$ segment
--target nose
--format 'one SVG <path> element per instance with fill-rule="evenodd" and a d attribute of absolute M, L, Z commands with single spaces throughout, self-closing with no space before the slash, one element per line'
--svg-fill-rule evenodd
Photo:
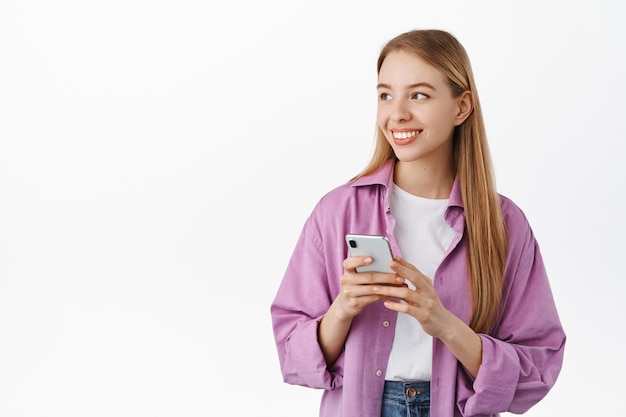
<path fill-rule="evenodd" d="M 411 119 L 411 115 L 410 111 L 408 107 L 408 103 L 402 100 L 394 101 L 393 107 L 391 112 L 391 116 L 392 120 L 397 121 L 407 121 Z"/>

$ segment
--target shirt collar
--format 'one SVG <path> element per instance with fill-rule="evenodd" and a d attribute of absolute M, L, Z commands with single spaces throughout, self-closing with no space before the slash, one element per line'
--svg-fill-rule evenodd
<path fill-rule="evenodd" d="M 381 185 L 389 189 L 390 189 L 393 179 L 393 170 L 395 163 L 395 159 L 389 159 L 386 163 L 377 170 L 372 173 L 354 180 L 351 186 L 355 187 L 373 185 Z M 460 187 L 460 180 L 457 174 L 455 178 L 449 199 L 448 207 L 452 207 L 454 206 L 462 208 L 464 207 Z"/>
<path fill-rule="evenodd" d="M 389 211 L 389 191 L 391 187 L 393 179 L 393 170 L 395 163 L 395 159 L 390 159 L 382 166 L 377 170 L 372 173 L 359 178 L 352 182 L 351 187 L 357 187 L 379 185 L 383 186 L 386 190 L 384 203 Z M 457 175 L 453 184 L 444 218 L 447 223 L 456 230 L 462 233 L 464 226 L 464 206 L 461 193 L 459 176 Z"/>
<path fill-rule="evenodd" d="M 455 178 L 449 199 L 448 207 L 452 207 L 454 206 L 459 207 L 463 209 L 464 207 L 460 186 L 460 179 L 458 175 Z"/>
<path fill-rule="evenodd" d="M 384 186 L 389 189 L 393 180 L 393 168 L 395 164 L 395 159 L 389 159 L 386 163 L 377 170 L 367 175 L 361 177 L 352 182 L 352 187 L 356 187 L 372 185 L 380 185 Z"/>

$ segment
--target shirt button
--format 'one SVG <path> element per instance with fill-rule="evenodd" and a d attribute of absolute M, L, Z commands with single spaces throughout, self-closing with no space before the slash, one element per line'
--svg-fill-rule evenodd
<path fill-rule="evenodd" d="M 386 328 L 390 326 L 390 322 L 386 320 L 384 322 L 383 320 L 382 326 Z"/>
<path fill-rule="evenodd" d="M 382 376 L 382 372 L 381 370 L 377 370 L 375 374 L 379 377 Z"/>

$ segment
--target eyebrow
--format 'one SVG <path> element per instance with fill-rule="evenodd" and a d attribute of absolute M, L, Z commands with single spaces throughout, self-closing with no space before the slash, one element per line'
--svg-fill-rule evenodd
<path fill-rule="evenodd" d="M 418 83 L 412 84 L 406 87 L 408 89 L 413 89 L 419 87 L 424 87 L 428 88 L 432 90 L 436 90 L 435 87 L 428 83 L 424 82 L 420 82 Z M 388 89 L 392 89 L 390 85 L 384 83 L 380 83 L 377 85 L 377 89 L 383 88 Z"/>

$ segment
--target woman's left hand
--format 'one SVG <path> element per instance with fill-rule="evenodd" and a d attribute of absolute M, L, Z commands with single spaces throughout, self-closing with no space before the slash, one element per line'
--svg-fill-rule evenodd
<path fill-rule="evenodd" d="M 450 350 L 473 377 L 477 376 L 482 360 L 482 340 L 471 328 L 443 306 L 436 292 L 432 281 L 411 264 L 400 258 L 395 258 L 391 265 L 397 275 L 409 281 L 415 286 L 415 290 L 401 286 L 381 286 L 375 285 L 372 289 L 373 293 L 405 301 L 403 303 L 386 299 L 383 304 L 391 310 L 408 314 L 417 319 L 426 333 L 443 341 Z"/>
<path fill-rule="evenodd" d="M 385 299 L 385 306 L 392 310 L 408 314 L 418 320 L 425 332 L 434 337 L 445 339 L 444 332 L 450 328 L 450 324 L 454 317 L 452 313 L 443 306 L 436 292 L 432 281 L 411 264 L 396 256 L 391 265 L 392 269 L 400 276 L 411 282 L 415 286 L 414 290 L 407 287 L 377 286 L 373 288 L 374 293 L 406 302 L 404 303 Z"/>

